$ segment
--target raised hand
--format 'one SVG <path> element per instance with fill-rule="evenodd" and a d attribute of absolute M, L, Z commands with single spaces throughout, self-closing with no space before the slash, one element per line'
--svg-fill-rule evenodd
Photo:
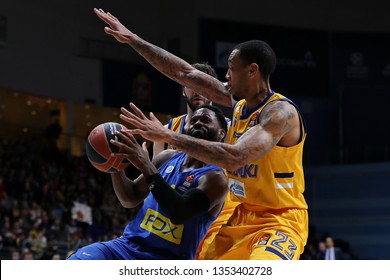
<path fill-rule="evenodd" d="M 110 26 L 104 28 L 105 33 L 106 33 L 113 36 L 118 41 L 122 43 L 129 43 L 134 36 L 137 36 L 129 30 L 114 16 L 108 12 L 106 12 L 101 9 L 94 8 L 94 10 L 95 14 L 107 24 Z"/>
<path fill-rule="evenodd" d="M 162 124 L 155 116 L 151 111 L 150 115 L 150 119 L 146 117 L 140 109 L 134 104 L 130 102 L 130 107 L 134 112 L 134 114 L 129 111 L 125 108 L 121 108 L 122 113 L 120 116 L 121 119 L 135 126 L 137 128 L 128 130 L 133 134 L 139 134 L 144 138 L 151 141 L 156 142 L 165 142 L 169 137 L 170 133 L 174 133 L 162 125 Z"/>

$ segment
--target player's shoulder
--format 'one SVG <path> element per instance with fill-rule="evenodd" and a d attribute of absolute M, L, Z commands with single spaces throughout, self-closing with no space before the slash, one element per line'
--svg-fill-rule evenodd
<path fill-rule="evenodd" d="M 171 149 L 167 149 L 162 151 L 153 159 L 153 162 L 157 168 L 158 167 L 161 166 L 163 163 L 169 160 L 175 156 L 176 155 L 180 153 L 179 151 Z"/>
<path fill-rule="evenodd" d="M 267 103 L 264 107 L 262 111 L 264 111 L 261 113 L 269 113 L 281 115 L 286 115 L 284 114 L 291 115 L 297 115 L 296 105 L 290 100 L 286 98 L 280 98 L 271 101 Z"/>

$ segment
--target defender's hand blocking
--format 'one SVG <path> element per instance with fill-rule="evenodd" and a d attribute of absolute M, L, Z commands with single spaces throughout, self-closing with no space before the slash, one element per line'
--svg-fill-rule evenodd
<path fill-rule="evenodd" d="M 134 104 L 130 102 L 130 108 L 134 111 L 135 115 L 123 107 L 121 108 L 122 114 L 120 116 L 121 119 L 135 126 L 138 129 L 128 129 L 133 134 L 139 134 L 144 138 L 151 141 L 156 142 L 167 142 L 171 133 L 175 133 L 163 126 L 162 124 L 155 116 L 151 111 L 150 114 L 150 119 L 146 117 L 140 109 Z"/>
<path fill-rule="evenodd" d="M 108 12 L 103 11 L 102 9 L 98 9 L 94 8 L 94 11 L 97 16 L 110 26 L 111 27 L 105 27 L 104 29 L 105 33 L 106 33 L 115 37 L 115 39 L 122 43 L 128 43 L 130 39 L 131 40 L 133 36 L 137 36 L 136 35 L 126 28 L 116 17 L 112 15 Z"/>

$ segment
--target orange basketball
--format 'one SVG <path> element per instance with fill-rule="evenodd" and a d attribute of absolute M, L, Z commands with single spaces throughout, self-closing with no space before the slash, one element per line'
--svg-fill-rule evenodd
<path fill-rule="evenodd" d="M 109 140 L 113 139 L 120 142 L 120 138 L 115 135 L 115 131 L 120 131 L 127 128 L 121 124 L 114 122 L 107 122 L 99 125 L 94 128 L 90 133 L 87 140 L 86 147 L 86 153 L 89 160 L 94 167 L 101 171 L 109 173 L 124 170 L 129 164 L 129 160 L 125 159 L 119 157 L 111 156 L 111 153 L 117 153 L 119 149 L 118 147 L 111 144 Z"/>

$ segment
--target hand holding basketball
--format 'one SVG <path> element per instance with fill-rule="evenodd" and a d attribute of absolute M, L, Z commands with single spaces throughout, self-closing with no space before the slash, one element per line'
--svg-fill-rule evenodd
<path fill-rule="evenodd" d="M 143 172 L 149 167 L 151 163 L 149 158 L 149 154 L 147 148 L 146 142 L 143 142 L 142 147 L 140 145 L 132 134 L 132 133 L 127 130 L 122 130 L 120 131 L 116 131 L 116 135 L 118 136 L 119 140 L 111 139 L 111 144 L 112 144 L 118 147 L 119 151 L 116 155 L 126 159 L 138 169 Z"/>
<path fill-rule="evenodd" d="M 90 133 L 87 140 L 86 147 L 86 153 L 89 160 L 94 167 L 103 172 L 108 172 L 108 173 L 120 171 L 125 169 L 130 163 L 128 160 L 123 157 L 119 156 L 113 156 L 112 153 L 118 153 L 120 149 L 109 141 L 112 140 L 120 141 L 120 140 L 115 133 L 115 131 L 121 131 L 127 128 L 121 124 L 113 122 L 107 122 L 99 125 L 94 128 Z"/>

